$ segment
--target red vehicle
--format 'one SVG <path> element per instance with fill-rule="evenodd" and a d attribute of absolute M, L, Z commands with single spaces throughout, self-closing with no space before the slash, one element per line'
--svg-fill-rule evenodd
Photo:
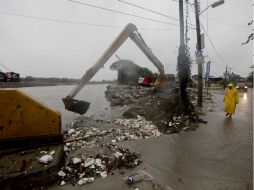
<path fill-rule="evenodd" d="M 5 72 L 0 72 L 0 82 L 20 82 L 20 75 L 17 73 L 13 72 L 9 72 L 3 73 Z"/>
<path fill-rule="evenodd" d="M 150 86 L 151 82 L 152 84 L 152 78 L 150 76 L 146 76 L 143 78 L 139 78 L 138 83 L 140 85 L 146 86 Z"/>

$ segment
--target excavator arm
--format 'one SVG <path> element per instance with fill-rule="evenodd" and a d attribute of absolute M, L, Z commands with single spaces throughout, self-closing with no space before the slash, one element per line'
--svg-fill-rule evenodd
<path fill-rule="evenodd" d="M 90 103 L 85 101 L 82 101 L 74 99 L 74 98 L 78 93 L 90 80 L 98 71 L 108 60 L 116 51 L 127 39 L 129 36 L 134 42 L 141 50 L 147 57 L 157 68 L 160 74 L 159 77 L 159 81 L 163 82 L 165 77 L 164 68 L 163 64 L 162 64 L 152 52 L 146 44 L 143 39 L 141 35 L 137 32 L 137 27 L 133 24 L 129 23 L 122 31 L 112 43 L 109 47 L 91 68 L 87 70 L 78 83 L 72 90 L 63 100 L 66 109 L 82 115 L 88 110 Z"/>

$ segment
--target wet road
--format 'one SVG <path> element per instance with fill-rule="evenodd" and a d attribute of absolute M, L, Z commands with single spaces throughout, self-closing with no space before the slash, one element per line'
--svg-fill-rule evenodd
<path fill-rule="evenodd" d="M 142 154 L 145 166 L 157 180 L 167 185 L 176 190 L 253 190 L 253 166 L 252 162 L 253 156 L 253 92 L 251 88 L 248 93 L 239 93 L 240 101 L 235 114 L 232 119 L 225 118 L 223 110 L 223 91 L 214 91 L 214 104 L 203 104 L 207 111 L 205 118 L 209 123 L 206 125 L 202 125 L 196 131 L 190 132 L 185 132 L 178 134 L 152 139 L 146 143 L 142 142 L 130 143 L 129 147 Z"/>
<path fill-rule="evenodd" d="M 55 187 L 52 189 L 87 189 L 91 190 L 102 189 L 110 190 L 111 189 L 133 189 L 136 185 L 140 189 L 153 189 L 150 183 L 139 183 L 134 186 L 127 186 L 122 180 L 123 177 L 132 173 L 137 169 L 144 169 L 152 175 L 155 181 L 161 184 L 167 185 L 175 190 L 253 190 L 253 166 L 252 162 L 253 154 L 253 145 L 252 141 L 253 129 L 253 93 L 250 89 L 248 93 L 239 93 L 240 97 L 240 101 L 235 114 L 232 119 L 225 118 L 223 110 L 223 91 L 213 91 L 214 104 L 204 103 L 204 110 L 207 114 L 203 118 L 208 121 L 207 125 L 203 124 L 195 131 L 187 131 L 179 134 L 167 135 L 156 138 L 126 142 L 121 144 L 142 155 L 143 163 L 139 167 L 132 170 L 127 170 L 125 175 L 119 175 L 109 176 L 104 179 L 97 179 L 94 183 L 82 186 L 74 186 L 68 185 L 60 187 Z"/>

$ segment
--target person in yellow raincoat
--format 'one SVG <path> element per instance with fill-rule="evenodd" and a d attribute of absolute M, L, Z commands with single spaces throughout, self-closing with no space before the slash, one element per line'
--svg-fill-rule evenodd
<path fill-rule="evenodd" d="M 237 103 L 238 105 L 239 100 L 238 91 L 231 82 L 227 86 L 226 91 L 225 89 L 224 101 L 223 99 L 224 103 L 224 112 L 226 112 L 226 115 L 224 116 L 229 116 L 231 118 L 233 113 L 235 113 L 236 105 Z"/>

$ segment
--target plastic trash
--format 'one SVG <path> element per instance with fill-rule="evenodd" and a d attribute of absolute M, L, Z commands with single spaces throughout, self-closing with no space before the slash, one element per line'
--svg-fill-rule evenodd
<path fill-rule="evenodd" d="M 143 170 L 138 170 L 136 173 L 130 176 L 126 177 L 123 179 L 127 184 L 131 184 L 143 181 L 143 180 L 146 181 L 152 181 L 153 179 L 153 177 L 148 173 Z"/>
<path fill-rule="evenodd" d="M 66 182 L 65 181 L 61 181 L 60 185 L 62 186 L 66 184 Z"/>

